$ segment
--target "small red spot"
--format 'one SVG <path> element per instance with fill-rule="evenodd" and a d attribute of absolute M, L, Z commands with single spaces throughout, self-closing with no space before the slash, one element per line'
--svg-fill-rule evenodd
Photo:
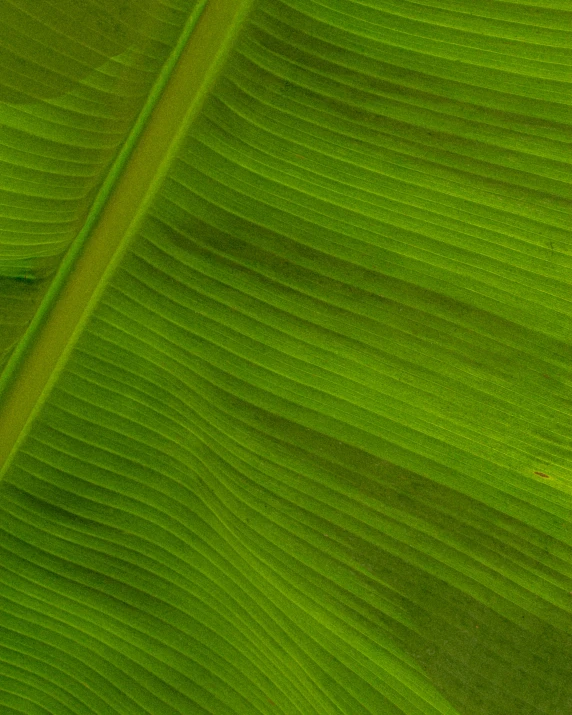
<path fill-rule="evenodd" d="M 267 699 L 270 704 L 274 706 L 276 705 L 274 701 L 273 701 L 269 698 L 267 698 Z"/>
<path fill-rule="evenodd" d="M 306 159 L 306 157 L 299 154 L 293 154 L 297 157 L 302 159 Z"/>
<path fill-rule="evenodd" d="M 542 472 L 536 471 L 535 470 L 534 474 L 539 476 L 543 478 L 550 479 L 550 476 Z"/>
<path fill-rule="evenodd" d="M 550 376 L 546 374 L 543 374 L 543 378 L 544 377 L 548 379 L 550 379 Z"/>

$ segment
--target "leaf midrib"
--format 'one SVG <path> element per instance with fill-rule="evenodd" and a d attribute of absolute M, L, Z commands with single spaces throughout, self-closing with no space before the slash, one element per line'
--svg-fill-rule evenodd
<path fill-rule="evenodd" d="M 254 0 L 201 0 L 186 23 L 178 43 L 158 78 L 136 123 L 96 198 L 84 225 L 62 263 L 33 320 L 7 365 L 0 379 L 0 480 L 64 366 L 75 343 L 159 189 L 187 131 L 225 59 Z"/>

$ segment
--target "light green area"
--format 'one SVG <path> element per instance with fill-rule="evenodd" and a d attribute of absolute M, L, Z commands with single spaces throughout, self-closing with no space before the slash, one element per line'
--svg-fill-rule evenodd
<path fill-rule="evenodd" d="M 0 711 L 76 714 L 489 715 L 566 715 L 572 711 L 572 330 L 570 160 L 572 13 L 564 2 L 352 2 L 348 0 L 258 0 L 200 113 L 184 113 L 172 123 L 184 133 L 181 145 L 144 178 L 151 189 L 137 198 L 136 157 L 158 149 L 145 130 L 109 179 L 84 233 L 93 242 L 96 216 L 119 243 L 141 218 L 136 235 L 88 290 L 94 312 L 79 318 L 80 331 L 55 347 L 68 360 L 45 372 L 50 391 L 32 399 L 25 379 L 0 412 L 0 425 L 13 426 L 14 403 L 33 409 L 0 485 Z M 41 326 L 66 305 L 54 294 L 10 365 L 14 380 L 43 355 Z M 209 4 L 196 31 L 224 39 L 223 0 Z M 201 78 L 221 69 L 220 55 L 195 67 Z M 71 262 L 60 295 L 80 282 Z M 176 105 L 166 92 L 155 106 L 164 110 Z M 227 15 L 229 33 L 237 30 L 237 18 Z"/>

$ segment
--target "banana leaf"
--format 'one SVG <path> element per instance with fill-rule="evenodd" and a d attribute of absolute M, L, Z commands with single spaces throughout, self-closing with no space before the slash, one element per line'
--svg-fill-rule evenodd
<path fill-rule="evenodd" d="M 0 0 L 0 710 L 1 714 L 100 715 L 569 715 L 572 711 L 572 257 L 571 124 L 572 6 L 561 0 Z"/>

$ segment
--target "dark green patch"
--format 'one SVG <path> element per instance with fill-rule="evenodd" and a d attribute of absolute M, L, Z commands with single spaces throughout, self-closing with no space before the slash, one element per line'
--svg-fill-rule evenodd
<path fill-rule="evenodd" d="M 82 0 L 60 0 L 56 3 L 39 0 L 25 0 L 16 4 L 7 0 L 0 0 L 0 16 L 2 20 L 2 39 L 0 43 L 0 101 L 12 103 L 26 103 L 59 96 L 66 93 L 78 82 L 108 59 L 121 53 L 137 42 L 141 25 L 152 0 L 93 0 L 87 3 Z"/>

